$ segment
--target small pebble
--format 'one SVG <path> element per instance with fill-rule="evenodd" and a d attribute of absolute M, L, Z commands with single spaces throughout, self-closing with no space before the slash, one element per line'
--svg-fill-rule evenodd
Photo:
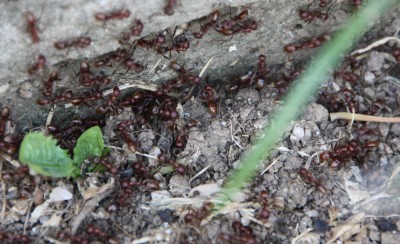
<path fill-rule="evenodd" d="M 324 220 L 318 219 L 314 219 L 313 223 L 314 225 L 314 229 L 316 232 L 323 233 L 327 232 L 329 230 L 329 226 Z"/>
<path fill-rule="evenodd" d="M 30 82 L 23 82 L 20 86 L 17 92 L 18 92 L 19 96 L 23 98 L 31 98 L 33 94 L 32 90 L 32 86 Z"/>
<path fill-rule="evenodd" d="M 373 84 L 373 83 L 375 79 L 375 74 L 371 73 L 373 72 L 367 71 L 364 76 L 364 80 L 369 84 Z"/>

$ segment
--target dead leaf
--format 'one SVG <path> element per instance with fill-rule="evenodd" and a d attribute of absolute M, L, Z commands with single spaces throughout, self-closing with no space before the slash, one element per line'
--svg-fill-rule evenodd
<path fill-rule="evenodd" d="M 56 202 L 70 200 L 73 198 L 73 194 L 65 188 L 61 187 L 55 187 L 51 192 L 48 200 L 47 201 L 51 203 L 52 202 Z"/>
<path fill-rule="evenodd" d="M 42 224 L 42 227 L 58 227 L 62 219 L 60 215 L 56 214 L 54 214 L 49 218 L 51 219 L 49 219 Z"/>
<path fill-rule="evenodd" d="M 87 199 L 80 210 L 80 212 L 76 215 L 73 218 L 70 222 L 71 230 L 72 235 L 75 235 L 77 231 L 79 226 L 89 213 L 93 211 L 100 201 L 111 194 L 114 190 L 115 186 L 115 180 L 114 178 L 110 178 L 107 183 L 100 187 L 96 188 L 96 191 L 91 191 L 90 194 L 85 194 L 85 191 L 83 194 L 84 198 L 86 195 Z"/>
<path fill-rule="evenodd" d="M 19 200 L 15 200 L 11 201 L 12 206 L 11 211 L 17 214 L 18 215 L 25 215 L 27 213 L 29 206 L 29 201 L 30 203 L 31 199 L 17 199 Z"/>
<path fill-rule="evenodd" d="M 364 221 L 365 217 L 364 213 L 360 213 L 355 215 L 350 219 L 344 223 L 336 227 L 332 228 L 330 234 L 331 238 L 326 242 L 329 243 L 327 244 L 335 242 L 338 238 L 339 239 L 344 242 L 351 238 L 354 235 L 358 234 L 361 230 L 362 222 Z"/>
<path fill-rule="evenodd" d="M 107 183 L 99 187 L 94 185 L 92 185 L 82 193 L 81 192 L 84 201 L 86 201 L 92 198 L 102 194 L 111 188 L 115 185 L 115 181 L 114 178 L 111 178 Z"/>
<path fill-rule="evenodd" d="M 291 244 L 319 244 L 320 242 L 320 236 L 319 234 L 314 232 L 309 232 L 313 230 L 311 229 L 309 229 L 307 230 L 296 237 L 292 239 Z"/>

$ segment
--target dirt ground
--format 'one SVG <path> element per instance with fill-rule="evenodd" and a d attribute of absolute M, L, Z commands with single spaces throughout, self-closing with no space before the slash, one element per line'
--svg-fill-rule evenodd
<path fill-rule="evenodd" d="M 262 163 L 252 182 L 224 209 L 218 215 L 208 210 L 212 197 L 218 194 L 227 178 L 240 164 L 240 156 L 257 138 L 275 110 L 279 108 L 282 97 L 296 76 L 307 63 L 314 50 L 301 50 L 297 53 L 281 53 L 283 62 L 270 65 L 268 56 L 264 75 L 257 56 L 265 54 L 263 47 L 255 48 L 250 62 L 242 62 L 236 67 L 229 63 L 219 72 L 210 67 L 199 84 L 188 82 L 169 90 L 163 95 L 155 95 L 155 86 L 127 78 L 126 69 L 118 59 L 111 67 L 92 68 L 95 75 L 111 74 L 112 83 L 101 87 L 101 91 L 112 89 L 116 85 L 135 84 L 135 88 L 121 89 L 121 93 L 114 100 L 108 95 L 98 101 L 81 102 L 76 106 L 64 107 L 72 100 L 57 101 L 51 123 L 60 125 L 64 132 L 71 128 L 72 119 L 97 121 L 104 120 L 105 124 L 102 128 L 106 145 L 110 147 L 110 155 L 105 159 L 119 171 L 87 172 L 83 166 L 84 175 L 75 179 L 59 179 L 29 175 L 26 169 L 16 169 L 10 160 L 18 154 L 8 156 L 3 151 L 1 167 L 1 213 L 0 242 L 9 243 L 230 243 L 400 243 L 400 228 L 398 191 L 396 185 L 400 147 L 400 124 L 337 120 L 331 121 L 328 113 L 350 111 L 384 117 L 398 117 L 400 113 L 400 72 L 395 42 L 388 42 L 373 48 L 356 59 L 347 58 L 331 77 L 323 77 L 326 81 L 313 101 L 286 131 L 283 139 Z M 51 105 L 41 106 L 34 103 L 41 95 L 43 84 L 40 78 L 23 82 L 16 90 L 18 98 L 2 100 L 3 106 L 10 105 L 12 123 L 6 122 L 6 135 L 22 135 L 31 130 L 43 130 Z M 143 71 L 160 81 L 158 87 L 166 88 L 173 78 L 198 75 L 208 59 L 204 58 L 198 63 L 168 56 L 168 52 L 161 55 L 155 50 L 135 46 L 129 52 L 148 52 L 151 58 Z M 67 60 L 56 65 L 62 78 L 53 88 L 56 97 L 71 88 L 77 94 L 90 96 L 97 90 L 77 83 L 84 72 L 78 70 L 82 60 Z M 386 37 L 397 35 L 400 25 L 400 15 L 394 11 L 388 14 L 368 32 L 353 50 L 358 50 Z M 232 39 L 209 42 L 209 48 L 230 48 L 237 37 L 242 43 L 250 32 L 232 35 Z M 123 128 L 130 139 L 138 142 L 137 154 L 128 149 L 129 142 L 117 128 L 123 121 L 136 121 Z M 163 108 L 170 114 L 176 111 L 180 117 L 153 115 L 150 109 L 170 102 L 172 107 Z M 120 101 L 135 96 L 139 89 L 145 98 L 130 106 L 122 106 Z M 93 111 L 106 100 L 111 101 L 110 111 L 99 115 Z M 171 59 L 186 68 L 185 73 L 169 68 Z M 73 146 L 78 135 L 67 137 L 61 132 L 61 139 Z M 209 18 L 204 18 L 190 23 L 191 28 L 202 26 Z M 31 113 L 14 117 L 14 111 L 28 109 Z M 259 78 L 265 78 L 264 88 L 257 87 Z M 156 159 L 161 152 L 172 160 Z M 87 60 L 92 65 L 103 57 Z M 326 161 L 322 160 L 327 151 L 332 152 Z M 74 87 L 65 80 L 76 80 Z M 160 58 L 165 66 L 155 64 Z M 78 128 L 89 128 L 88 123 Z M 299 19 L 300 25 L 309 25 Z M 41 78 L 49 76 L 46 70 Z M 354 12 L 355 7 L 345 6 Z M 193 41 L 200 42 L 208 36 Z M 178 38 L 185 38 L 189 31 Z M 336 16 L 332 9 L 329 15 Z M 22 104 L 18 99 L 26 99 Z"/>

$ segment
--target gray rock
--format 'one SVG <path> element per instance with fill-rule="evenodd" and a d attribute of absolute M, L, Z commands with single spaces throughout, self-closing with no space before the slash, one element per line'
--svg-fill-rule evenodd
<path fill-rule="evenodd" d="M 304 120 L 312 121 L 316 123 L 321 122 L 328 121 L 329 115 L 329 113 L 327 109 L 323 106 L 319 104 L 315 103 L 311 103 L 307 108 L 307 110 L 304 116 Z"/>
<path fill-rule="evenodd" d="M 384 55 L 381 53 L 376 51 L 372 51 L 369 57 L 367 64 L 368 69 L 371 71 L 379 71 L 381 70 L 383 65 L 385 61 Z"/>

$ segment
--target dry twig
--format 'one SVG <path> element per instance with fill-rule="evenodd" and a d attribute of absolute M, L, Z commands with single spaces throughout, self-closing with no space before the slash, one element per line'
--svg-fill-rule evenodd
<path fill-rule="evenodd" d="M 367 52 L 379 46 L 383 45 L 388 42 L 393 40 L 394 41 L 398 42 L 400 45 L 400 39 L 396 37 L 392 36 L 388 37 L 386 37 L 375 42 L 362 49 L 359 49 L 351 53 L 351 56 L 354 56 L 359 55 L 363 53 Z"/>
<path fill-rule="evenodd" d="M 400 117 L 382 117 L 367 115 L 353 113 L 345 112 L 338 112 L 336 113 L 330 113 L 330 117 L 332 121 L 338 119 L 342 119 L 358 121 L 374 122 L 389 123 L 400 123 Z"/>

